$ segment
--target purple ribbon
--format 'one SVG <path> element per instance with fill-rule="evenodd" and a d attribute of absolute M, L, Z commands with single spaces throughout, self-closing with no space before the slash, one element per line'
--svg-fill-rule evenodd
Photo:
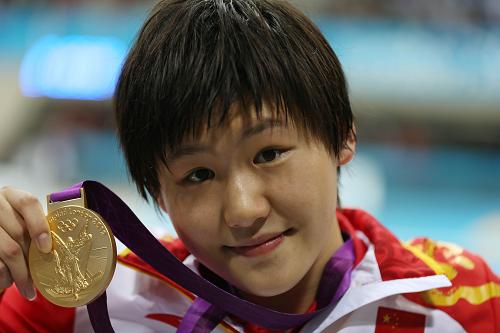
<path fill-rule="evenodd" d="M 216 306 L 209 303 L 200 297 L 197 297 L 192 304 L 184 316 L 177 331 L 179 333 L 189 333 L 193 332 L 200 333 L 209 333 L 226 317 L 227 313 Z"/>
<path fill-rule="evenodd" d="M 314 312 L 303 314 L 292 314 L 275 311 L 242 299 L 222 289 L 195 273 L 181 262 L 160 243 L 139 220 L 131 210 L 117 195 L 100 183 L 93 181 L 83 181 L 61 192 L 51 194 L 51 201 L 62 201 L 80 197 L 80 189 L 83 185 L 85 190 L 88 208 L 97 212 L 107 221 L 114 235 L 133 252 L 160 273 L 198 296 L 181 323 L 182 331 L 187 333 L 189 329 L 200 328 L 199 323 L 207 322 L 204 327 L 210 330 L 228 313 L 250 322 L 266 328 L 282 330 L 300 326 L 325 309 L 327 305 L 336 303 L 348 288 L 350 281 L 350 275 L 354 261 L 354 253 L 352 240 L 346 241 L 329 261 L 320 282 L 318 305 L 324 307 Z M 95 301 L 87 305 L 90 319 L 96 333 L 110 333 L 114 332 L 110 322 L 107 306 L 106 292 Z"/>

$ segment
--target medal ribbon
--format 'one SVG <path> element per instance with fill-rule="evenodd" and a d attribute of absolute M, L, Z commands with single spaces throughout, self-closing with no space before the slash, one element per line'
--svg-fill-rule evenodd
<path fill-rule="evenodd" d="M 99 213 L 109 225 L 115 237 L 142 259 L 160 273 L 198 296 L 199 300 L 189 309 L 183 324 L 182 332 L 188 332 L 187 327 L 197 328 L 200 321 L 207 320 L 206 313 L 220 321 L 220 315 L 229 313 L 249 322 L 271 329 L 284 330 L 300 326 L 326 309 L 327 305 L 335 304 L 347 289 L 350 283 L 350 276 L 354 261 L 354 251 L 351 239 L 345 242 L 328 262 L 321 280 L 319 289 L 322 293 L 321 303 L 326 303 L 324 307 L 313 312 L 304 314 L 292 314 L 275 311 L 242 299 L 218 287 L 209 281 L 195 273 L 181 262 L 160 243 L 140 221 L 131 210 L 117 195 L 100 183 L 93 181 L 83 181 L 61 192 L 50 194 L 52 202 L 63 201 L 80 197 L 80 187 L 85 189 L 87 204 L 87 208 Z M 99 298 L 87 305 L 90 319 L 96 333 L 114 333 L 110 320 L 107 307 L 106 293 L 103 293 Z M 329 295 L 328 301 L 324 302 L 325 295 Z M 214 327 L 213 322 L 208 324 Z"/>

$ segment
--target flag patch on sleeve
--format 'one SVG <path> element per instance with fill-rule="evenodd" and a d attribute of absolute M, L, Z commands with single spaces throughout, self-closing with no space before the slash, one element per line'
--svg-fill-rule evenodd
<path fill-rule="evenodd" d="M 383 307 L 378 308 L 377 316 L 375 333 L 414 333 L 424 333 L 426 316 L 422 314 L 409 312 Z"/>

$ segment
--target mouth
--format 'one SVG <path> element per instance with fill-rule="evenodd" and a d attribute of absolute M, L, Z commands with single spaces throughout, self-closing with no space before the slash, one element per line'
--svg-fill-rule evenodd
<path fill-rule="evenodd" d="M 252 257 L 261 256 L 267 254 L 271 252 L 281 245 L 285 238 L 287 236 L 291 233 L 291 229 L 284 231 L 286 232 L 264 235 L 255 239 L 245 242 L 244 245 L 232 246 L 227 246 L 228 249 L 239 255 L 247 257 Z"/>

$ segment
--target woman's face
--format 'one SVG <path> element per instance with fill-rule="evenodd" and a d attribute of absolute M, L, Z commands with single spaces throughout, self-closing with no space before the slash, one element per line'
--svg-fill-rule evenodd
<path fill-rule="evenodd" d="M 272 113 L 265 104 L 262 118 L 245 119 L 236 111 L 226 127 L 209 129 L 197 142 L 186 142 L 168 157 L 167 167 L 162 167 L 159 176 L 162 188 L 158 200 L 161 206 L 168 214 L 178 234 L 192 254 L 206 266 L 231 284 L 245 293 L 266 297 L 279 295 L 290 290 L 305 278 L 319 280 L 324 266 L 333 253 L 342 243 L 336 218 L 337 186 L 337 167 L 351 159 L 354 149 L 354 142 L 340 153 L 339 159 L 331 156 L 321 143 L 308 139 L 292 126 L 272 119 Z"/>

